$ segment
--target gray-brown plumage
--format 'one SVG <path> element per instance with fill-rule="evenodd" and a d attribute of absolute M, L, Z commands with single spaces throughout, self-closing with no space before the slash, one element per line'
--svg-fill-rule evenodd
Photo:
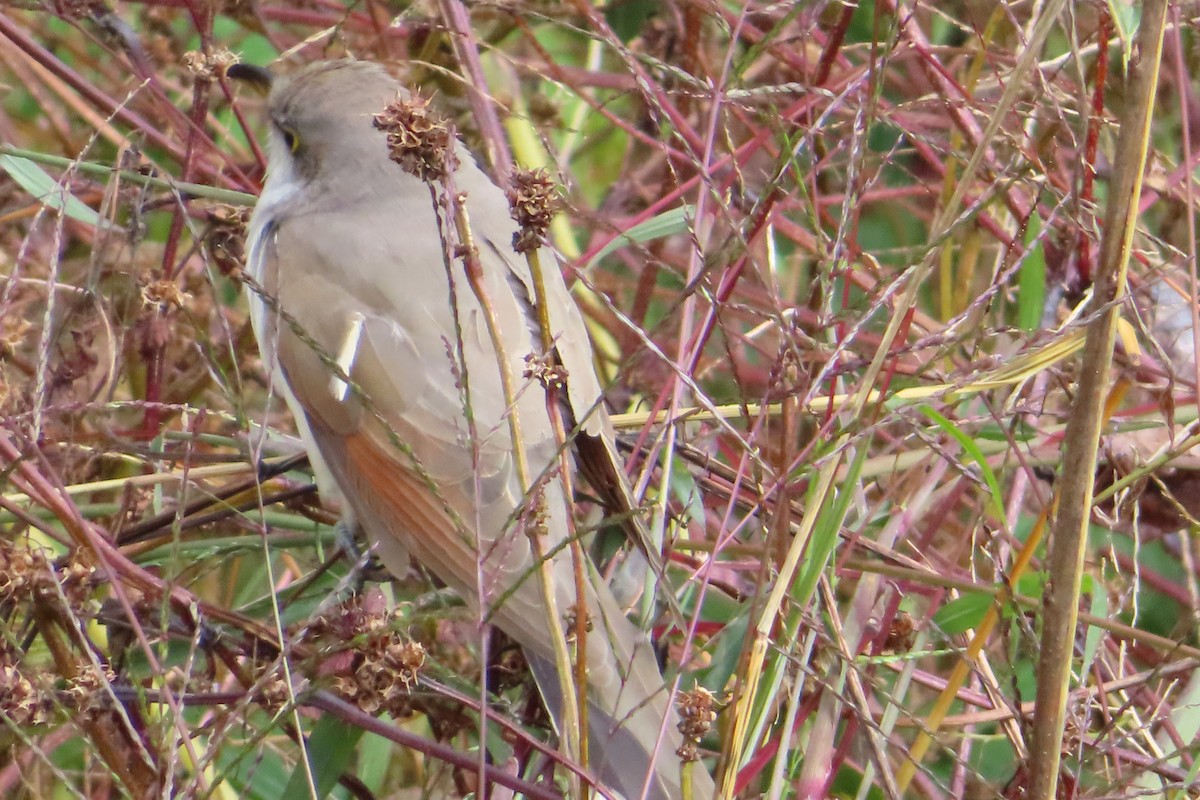
<path fill-rule="evenodd" d="M 269 176 L 250 225 L 248 268 L 272 302 L 253 297 L 253 321 L 260 348 L 310 447 L 326 465 L 317 470 L 323 493 L 336 487 L 392 572 L 405 573 L 410 553 L 522 645 L 551 714 L 561 722 L 562 703 L 553 639 L 564 636 L 563 623 L 549 625 L 525 528 L 531 517 L 529 496 L 518 475 L 500 369 L 509 369 L 517 385 L 516 411 L 531 475 L 545 503 L 552 592 L 562 613 L 576 605 L 574 570 L 565 541 L 569 506 L 554 471 L 560 460 L 543 386 L 526 373 L 525 356 L 540 352 L 537 324 L 529 319 L 534 289 L 527 262 L 512 250 L 514 228 L 504 196 L 459 144 L 453 187 L 463 194 L 483 270 L 484 292 L 495 313 L 508 363 L 500 364 L 482 310 L 457 258 L 448 274 L 429 188 L 388 160 L 384 135 L 372 126 L 373 116 L 404 91 L 380 67 L 371 64 L 343 61 L 315 64 L 274 82 L 268 100 L 271 129 Z M 621 612 L 608 589 L 592 573 L 586 586 L 586 603 L 595 627 L 587 639 L 590 767 L 606 784 L 628 798 L 671 800 L 680 796 L 676 722 L 649 641 Z M 555 350 L 567 373 L 569 413 L 598 452 L 612 454 L 611 437 L 584 323 L 548 250 L 541 253 Z M 337 359 L 361 394 L 336 380 L 327 359 Z M 697 768 L 694 797 L 711 797 L 711 780 Z M 301 336 L 271 305 L 275 304 L 304 328 Z M 463 408 L 469 400 L 474 433 Z"/>

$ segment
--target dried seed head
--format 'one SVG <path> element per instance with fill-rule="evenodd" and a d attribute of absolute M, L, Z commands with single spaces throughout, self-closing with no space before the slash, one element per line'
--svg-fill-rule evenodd
<path fill-rule="evenodd" d="M 0 356 L 10 356 L 18 351 L 27 335 L 33 327 L 33 323 L 18 315 L 7 315 L 4 319 L 0 321 Z"/>
<path fill-rule="evenodd" d="M 100 580 L 93 565 L 85 563 L 73 558 L 56 572 L 56 576 L 69 608 L 77 615 L 93 616 L 99 611 L 100 603 L 92 595 Z M 80 554 L 76 552 L 76 557 Z"/>
<path fill-rule="evenodd" d="M 426 660 L 426 651 L 419 642 L 404 639 L 396 634 L 372 643 L 352 677 L 340 679 L 338 683 L 343 692 L 365 711 L 372 714 L 382 710 L 395 717 L 407 716 L 409 712 L 411 690 L 416 684 L 420 671 Z"/>
<path fill-rule="evenodd" d="M 389 158 L 398 164 L 407 172 L 426 182 L 443 182 L 456 167 L 453 132 L 448 121 L 430 109 L 430 100 L 414 93 L 410 97 L 400 96 L 374 117 L 374 126 L 386 133 Z"/>
<path fill-rule="evenodd" d="M 406 614 L 400 607 L 390 611 L 358 598 L 334 614 L 311 626 L 306 638 L 330 638 L 332 646 L 321 649 L 344 649 L 351 658 L 344 671 L 335 678 L 335 686 L 346 698 L 368 713 L 374 714 L 382 710 L 397 717 L 408 716 L 411 691 L 426 660 L 426 651 L 420 643 L 409 639 L 398 632 L 399 622 Z"/>
<path fill-rule="evenodd" d="M 528 509 L 528 522 L 526 526 L 526 535 L 535 538 L 540 538 L 549 534 L 549 511 L 542 484 L 532 488 Z"/>
<path fill-rule="evenodd" d="M 523 377 L 538 380 L 544 388 L 562 391 L 570 374 L 564 365 L 554 363 L 552 353 L 541 357 L 533 352 L 525 356 L 525 365 Z"/>
<path fill-rule="evenodd" d="M 186 70 L 198 81 L 208 81 L 223 73 L 231 65 L 238 62 L 238 57 L 227 49 L 222 48 L 209 53 L 205 53 L 198 51 L 189 51 L 183 55 L 182 62 Z"/>
<path fill-rule="evenodd" d="M 557 188 L 544 169 L 532 170 L 520 170 L 513 175 L 512 184 L 506 194 L 510 205 L 510 212 L 519 227 L 513 238 L 514 251 L 523 254 L 537 249 L 542 246 L 554 215 L 558 211 L 561 204 Z"/>
<path fill-rule="evenodd" d="M 59 0 L 54 6 L 54 11 L 66 19 L 88 18 L 93 19 L 103 13 L 109 13 L 104 3 L 99 0 Z"/>
<path fill-rule="evenodd" d="M 77 675 L 66 686 L 67 704 L 74 714 L 97 718 L 112 709 L 115 702 L 110 690 L 111 685 L 117 680 L 116 674 L 111 667 L 105 664 L 98 671 L 89 661 L 81 664 Z"/>
<path fill-rule="evenodd" d="M 359 639 L 388 634 L 391 615 L 373 593 L 366 595 L 356 595 L 345 602 L 329 609 L 308 623 L 303 633 L 305 643 L 316 644 L 322 651 L 343 650 Z"/>
<path fill-rule="evenodd" d="M 94 614 L 98 607 L 91 595 L 99 582 L 94 567 L 73 558 L 60 568 L 52 564 L 41 549 L 34 547 L 20 546 L 8 541 L 0 542 L 0 601 L 23 601 L 59 605 L 61 596 L 74 614 Z"/>
<path fill-rule="evenodd" d="M 169 308 L 184 308 L 187 302 L 191 300 L 191 295 L 180 288 L 175 282 L 168 280 L 156 280 L 142 287 L 141 293 L 143 305 L 149 307 L 155 307 L 160 311 L 165 311 Z"/>
<path fill-rule="evenodd" d="M 43 594 L 48 589 L 53 590 L 51 566 L 42 551 L 36 548 L 16 546 L 11 541 L 0 542 L 0 601 L 28 601 Z"/>
<path fill-rule="evenodd" d="M 579 609 L 577 605 L 572 605 L 564 615 L 564 619 L 566 631 L 566 639 L 568 643 L 574 643 L 576 639 Z M 593 630 L 594 622 L 592 615 L 585 610 L 584 630 L 589 633 Z"/>
<path fill-rule="evenodd" d="M 694 690 L 680 693 L 675 701 L 680 718 L 678 729 L 683 736 L 683 742 L 677 751 L 677 755 L 686 762 L 699 760 L 698 746 L 701 740 L 710 730 L 717 717 L 716 702 L 714 695 L 705 688 L 697 686 Z"/>
<path fill-rule="evenodd" d="M 901 611 L 895 616 L 889 629 L 883 646 L 883 650 L 898 653 L 907 653 L 911 651 L 915 643 L 916 635 L 916 627 L 912 616 L 906 612 Z"/>
<path fill-rule="evenodd" d="M 272 713 L 277 713 L 291 702 L 292 693 L 281 670 L 275 670 L 260 683 L 259 694 L 259 699 L 265 708 Z"/>
<path fill-rule="evenodd" d="M 246 230 L 250 213 L 248 209 L 221 204 L 208 209 L 208 219 L 211 226 L 204 240 L 210 257 L 223 275 L 230 277 L 239 273 L 245 260 L 245 244 Z"/>
<path fill-rule="evenodd" d="M 50 714 L 50 701 L 48 696 L 26 676 L 16 664 L 7 663 L 0 665 L 0 717 L 6 717 L 17 727 L 43 724 L 48 721 Z"/>

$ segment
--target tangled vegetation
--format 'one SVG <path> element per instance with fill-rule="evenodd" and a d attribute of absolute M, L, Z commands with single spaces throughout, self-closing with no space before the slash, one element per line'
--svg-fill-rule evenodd
<path fill-rule="evenodd" d="M 0 8 L 0 789 L 2 797 L 462 797 L 496 780 L 491 796 L 558 797 L 567 773 L 519 649 L 477 620 L 420 565 L 390 581 L 338 527 L 337 498 L 320 499 L 285 407 L 271 390 L 248 321 L 242 242 L 264 165 L 261 98 L 226 78 L 231 63 L 287 66 L 344 55 L 381 62 L 424 93 L 496 175 L 520 166 L 546 172 L 513 196 L 557 195 L 562 209 L 544 226 L 587 319 L 633 489 L 662 548 L 679 621 L 644 604 L 674 688 L 687 744 L 676 757 L 713 772 L 723 797 L 1116 797 L 1197 793 L 1200 585 L 1192 536 L 1200 509 L 1197 400 L 1196 160 L 1200 160 L 1200 45 L 1192 3 L 868 2 L 325 0 L 264 2 L 143 1 L 8 3 Z M 614 570 L 625 543 L 582 492 L 577 511 L 596 557 Z"/>

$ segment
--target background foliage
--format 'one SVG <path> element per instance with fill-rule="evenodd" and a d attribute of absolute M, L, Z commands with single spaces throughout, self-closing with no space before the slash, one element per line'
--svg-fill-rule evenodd
<path fill-rule="evenodd" d="M 314 490 L 283 406 L 269 394 L 239 286 L 245 218 L 262 175 L 260 100 L 224 79 L 228 58 L 281 66 L 346 55 L 382 61 L 432 95 L 487 164 L 548 166 L 568 202 L 552 233 L 593 334 L 634 483 L 666 542 L 687 631 L 659 629 L 666 663 L 714 694 L 721 712 L 703 750 L 731 796 L 1024 797 L 1040 629 L 1046 532 L 1079 375 L 1098 366 L 1080 359 L 1105 229 L 1114 177 L 1136 154 L 1117 145 L 1117 124 L 1144 100 L 1129 79 L 1141 9 L 1129 3 L 670 2 L 218 2 L 6 3 L 0 14 L 0 431 L 0 795 L 13 797 L 154 795 L 261 798 L 458 796 L 478 789 L 480 705 L 495 712 L 486 749 L 495 763 L 532 781 L 546 768 L 546 725 L 517 651 L 495 636 L 485 665 L 472 618 L 419 569 L 390 585 L 362 584 Z M 1195 786 L 1200 595 L 1192 533 L 1196 526 L 1195 189 L 1198 48 L 1193 4 L 1169 3 L 1162 61 L 1112 378 L 1106 390 L 1076 643 L 1061 655 L 1072 669 L 1059 796 L 1133 796 Z"/>

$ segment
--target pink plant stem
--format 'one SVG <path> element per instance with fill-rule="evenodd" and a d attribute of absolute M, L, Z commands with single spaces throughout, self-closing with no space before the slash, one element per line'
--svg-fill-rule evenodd
<path fill-rule="evenodd" d="M 471 27 L 469 16 L 461 0 L 441 0 L 442 14 L 452 34 L 452 42 L 460 64 L 464 70 L 474 115 L 487 149 L 488 161 L 498 182 L 503 187 L 509 184 L 512 168 L 512 156 L 489 91 L 478 52 L 478 43 Z"/>

